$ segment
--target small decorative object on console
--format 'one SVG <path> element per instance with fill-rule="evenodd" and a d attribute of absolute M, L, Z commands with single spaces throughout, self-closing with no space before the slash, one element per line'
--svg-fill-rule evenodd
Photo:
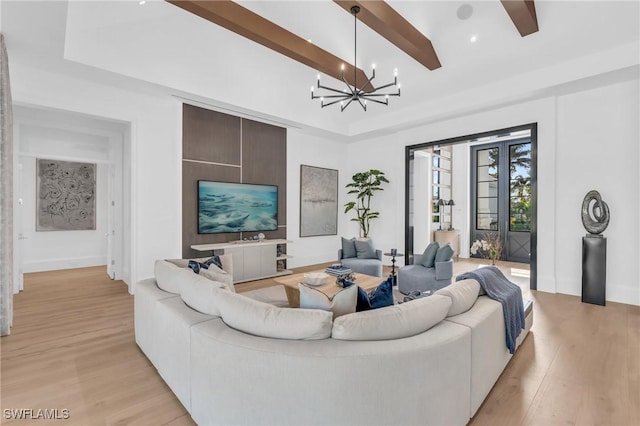
<path fill-rule="evenodd" d="M 337 276 L 336 281 L 336 285 L 340 286 L 341 287 L 345 287 L 345 282 L 355 282 L 356 278 L 356 277 L 355 273 L 351 273 L 349 274 Z"/>

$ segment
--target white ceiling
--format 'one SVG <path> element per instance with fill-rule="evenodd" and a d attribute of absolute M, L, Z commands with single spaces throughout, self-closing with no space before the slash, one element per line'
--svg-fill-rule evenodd
<path fill-rule="evenodd" d="M 318 102 L 310 100 L 309 87 L 315 83 L 316 71 L 163 1 L 148 1 L 143 7 L 136 1 L 2 1 L 2 28 L 12 61 L 141 90 L 171 94 L 291 126 L 323 132 L 343 139 L 360 138 L 397 130 L 447 116 L 532 96 L 551 89 L 617 72 L 636 75 L 640 58 L 640 1 L 535 1 L 540 31 L 524 38 L 520 36 L 499 1 L 388 1 L 391 5 L 431 40 L 442 64 L 442 69 L 429 71 L 365 25 L 358 24 L 358 63 L 367 73 L 375 62 L 378 84 L 391 81 L 394 68 L 398 68 L 403 97 L 390 99 L 389 107 L 370 105 L 366 113 L 354 104 L 342 113 L 335 107 L 321 109 Z M 327 1 L 238 1 L 244 6 L 349 62 L 353 61 L 353 17 L 339 6 Z M 467 20 L 459 20 L 455 10 L 464 3 L 472 4 L 475 13 Z M 339 87 L 340 81 L 323 76 L 323 83 Z M 473 33 L 479 38 L 475 44 L 468 41 Z"/>

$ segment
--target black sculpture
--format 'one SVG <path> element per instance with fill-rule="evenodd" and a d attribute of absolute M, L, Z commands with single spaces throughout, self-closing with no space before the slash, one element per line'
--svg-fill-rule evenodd
<path fill-rule="evenodd" d="M 610 214 L 608 206 L 602 199 L 598 191 L 592 190 L 587 193 L 583 200 L 581 216 L 583 225 L 589 234 L 582 238 L 582 301 L 586 303 L 605 305 L 606 301 L 606 239 L 602 234 L 608 226 L 610 218 Z"/>
<path fill-rule="evenodd" d="M 603 201 L 598 191 L 592 190 L 585 195 L 582 205 L 582 212 L 581 216 L 583 225 L 590 234 L 600 234 L 605 231 L 609 224 L 610 216 L 608 205 Z M 595 201 L 592 208 L 590 212 L 591 202 Z M 591 213 L 593 214 L 593 218 L 591 217 Z"/>

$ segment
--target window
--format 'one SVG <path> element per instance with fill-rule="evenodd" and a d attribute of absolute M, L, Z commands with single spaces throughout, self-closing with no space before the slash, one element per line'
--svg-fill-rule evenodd
<path fill-rule="evenodd" d="M 531 144 L 529 143 L 510 145 L 510 183 L 509 230 L 514 232 L 531 231 L 531 177 L 530 173 L 531 161 Z"/>
<path fill-rule="evenodd" d="M 476 193 L 476 229 L 493 231 L 498 229 L 498 168 L 499 164 L 498 153 L 498 148 L 489 148 L 477 151 L 476 166 L 477 170 Z"/>

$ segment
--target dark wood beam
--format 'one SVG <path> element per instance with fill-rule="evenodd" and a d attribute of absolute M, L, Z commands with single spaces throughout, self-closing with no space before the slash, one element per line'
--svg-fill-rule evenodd
<path fill-rule="evenodd" d="M 350 84 L 354 85 L 354 69 L 353 65 L 311 43 L 304 39 L 230 0 L 220 0 L 216 1 L 204 0 L 165 0 L 170 3 L 233 32 L 271 49 L 327 75 L 340 79 L 341 68 L 344 64 L 345 76 Z M 357 81 L 361 83 L 367 81 L 368 78 L 362 69 L 357 68 Z"/>
<path fill-rule="evenodd" d="M 378 0 L 355 1 L 349 0 L 333 0 L 339 5 L 351 14 L 351 7 L 355 5 L 360 6 L 360 11 L 357 16 L 358 19 L 392 43 L 420 63 L 429 69 L 432 70 L 442 67 L 431 41 L 413 26 L 402 16 L 384 1 Z"/>
<path fill-rule="evenodd" d="M 522 37 L 523 37 L 539 31 L 535 7 L 534 0 L 500 0 L 503 6 Z"/>

